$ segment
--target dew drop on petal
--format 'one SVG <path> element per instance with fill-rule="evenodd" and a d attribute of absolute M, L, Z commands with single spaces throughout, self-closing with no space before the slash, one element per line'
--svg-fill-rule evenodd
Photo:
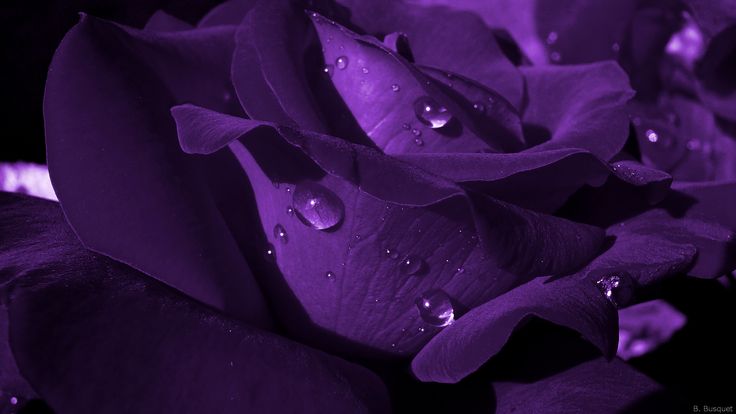
<path fill-rule="evenodd" d="M 546 38 L 546 43 L 549 45 L 551 45 L 557 42 L 558 38 L 558 33 L 553 31 L 551 32 L 549 32 Z"/>
<path fill-rule="evenodd" d="M 421 122 L 435 129 L 444 127 L 452 118 L 452 116 L 446 108 L 428 96 L 424 96 L 417 99 L 414 103 L 414 110 L 417 117 Z"/>
<path fill-rule="evenodd" d="M 424 141 L 420 138 L 415 138 L 414 141 L 415 145 L 419 146 L 423 146 L 424 145 Z"/>
<path fill-rule="evenodd" d="M 337 226 L 342 220 L 344 216 L 344 206 L 339 197 L 330 190 L 320 184 L 309 182 L 305 182 L 297 185 L 293 193 L 292 200 L 292 205 L 299 219 L 305 224 L 318 230 L 326 230 Z"/>
<path fill-rule="evenodd" d="M 18 399 L 14 396 L 10 398 L 10 404 L 13 405 L 17 405 L 18 403 Z"/>
<path fill-rule="evenodd" d="M 414 255 L 409 255 L 400 262 L 399 269 L 403 274 L 410 275 L 414 275 L 420 272 L 424 268 L 425 264 L 423 260 L 419 257 Z"/>
<path fill-rule="evenodd" d="M 280 243 L 285 244 L 288 242 L 288 236 L 284 227 L 280 224 L 276 224 L 274 227 L 273 232 L 274 238 L 280 242 Z"/>
<path fill-rule="evenodd" d="M 411 131 L 414 136 L 419 137 L 423 134 L 422 133 L 420 130 L 416 129 L 412 129 Z"/>
<path fill-rule="evenodd" d="M 400 86 L 397 84 L 392 84 L 391 86 L 391 90 L 394 92 L 399 92 L 400 90 Z"/>
<path fill-rule="evenodd" d="M 275 248 L 270 244 L 269 243 L 264 252 L 264 254 L 267 260 L 271 261 L 275 261 Z"/>
<path fill-rule="evenodd" d="M 555 62 L 559 62 L 561 59 L 561 54 L 558 52 L 552 52 L 551 51 L 550 56 L 551 61 Z"/>
<path fill-rule="evenodd" d="M 395 260 L 395 258 L 396 260 L 399 256 L 398 252 L 394 249 L 387 248 L 384 250 L 384 254 L 388 257 Z"/>
<path fill-rule="evenodd" d="M 323 71 L 325 73 L 331 77 L 333 75 L 334 71 L 334 66 L 329 64 L 324 66 Z"/>
<path fill-rule="evenodd" d="M 345 56 L 341 56 L 336 59 L 335 64 L 335 65 L 338 69 L 343 70 L 347 68 L 348 64 L 348 58 Z"/>
<path fill-rule="evenodd" d="M 424 322 L 437 327 L 444 327 L 453 323 L 455 318 L 454 311 L 450 298 L 443 290 L 433 290 L 424 293 L 420 297 L 416 299 L 415 303 L 419 311 L 420 316 Z"/>
<path fill-rule="evenodd" d="M 648 141 L 654 143 L 658 142 L 659 140 L 659 136 L 654 130 L 650 129 L 648 129 L 647 131 L 646 129 L 645 135 Z"/>
<path fill-rule="evenodd" d="M 292 216 L 294 215 L 294 211 L 293 207 L 289 206 L 287 206 L 286 211 L 287 215 Z"/>
<path fill-rule="evenodd" d="M 476 111 L 480 113 L 484 113 L 486 108 L 484 104 L 479 102 L 477 102 L 473 104 L 473 109 Z"/>
<path fill-rule="evenodd" d="M 369 73 L 369 71 L 367 67 L 362 67 L 361 70 L 363 74 L 365 74 Z"/>
<path fill-rule="evenodd" d="M 610 301 L 616 307 L 624 306 L 632 299 L 634 292 L 634 287 L 633 282 L 630 276 L 623 272 L 618 272 L 605 275 L 596 281 L 596 285 L 606 299 Z"/>
<path fill-rule="evenodd" d="M 402 128 L 406 130 L 410 130 L 411 128 L 411 127 L 408 123 L 404 123 L 403 125 L 402 123 Z"/>
<path fill-rule="evenodd" d="M 325 277 L 330 281 L 334 281 L 336 276 L 334 272 L 330 271 L 328 271 L 325 273 Z"/>

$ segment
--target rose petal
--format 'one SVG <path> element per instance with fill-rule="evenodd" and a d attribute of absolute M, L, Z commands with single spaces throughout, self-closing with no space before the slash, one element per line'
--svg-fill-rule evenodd
<path fill-rule="evenodd" d="M 54 187 L 70 222 L 82 241 L 90 248 L 128 264 L 165 282 L 204 302 L 255 323 L 263 323 L 267 318 L 263 298 L 211 196 L 198 160 L 180 153 L 168 108 L 177 102 L 191 101 L 222 110 L 230 108 L 220 95 L 229 90 L 228 79 L 233 28 L 218 28 L 172 33 L 136 31 L 90 17 L 84 19 L 66 35 L 52 62 L 47 83 L 44 107 L 49 166 Z"/>
<path fill-rule="evenodd" d="M 711 35 L 714 35 L 721 31 L 731 24 L 736 23 L 736 10 L 732 0 L 686 0 L 684 3 L 688 6 L 693 13 L 695 18 L 698 22 L 700 27 Z"/>
<path fill-rule="evenodd" d="M 423 323 L 415 304 L 416 297 L 432 289 L 443 289 L 458 305 L 458 312 L 484 302 L 536 274 L 558 274 L 582 266 L 597 252 L 602 241 L 602 232 L 598 229 L 531 212 L 488 198 L 472 200 L 458 187 L 450 182 L 387 156 L 374 149 L 324 135 L 297 131 L 268 123 L 227 116 L 187 105 L 172 108 L 179 130 L 182 146 L 186 152 L 207 153 L 222 147 L 234 138 L 241 137 L 229 147 L 240 160 L 253 186 L 259 214 L 259 224 L 274 246 L 276 261 L 289 290 L 299 303 L 298 312 L 307 312 L 308 318 L 289 317 L 303 321 L 297 328 L 309 332 L 311 324 L 374 349 L 401 354 L 413 353 L 438 329 Z M 289 214 L 287 206 L 293 205 L 291 184 L 302 185 L 305 181 L 325 186 L 340 199 L 345 213 L 340 224 L 326 231 L 317 231 Z M 423 264 L 411 272 L 402 268 L 401 262 L 410 257 Z M 274 189 L 273 181 L 282 183 Z M 341 344 L 343 351 L 351 345 Z"/>
<path fill-rule="evenodd" d="M 489 359 L 499 352 L 517 326 L 524 321 L 533 316 L 576 330 L 608 356 L 615 354 L 618 337 L 617 316 L 615 310 L 594 283 L 609 274 L 627 272 L 637 285 L 647 285 L 687 269 L 696 254 L 695 247 L 685 243 L 676 243 L 653 232 L 639 232 L 626 226 L 612 232 L 616 237 L 612 247 L 593 260 L 585 269 L 573 275 L 560 278 L 536 278 L 472 310 L 437 335 L 417 354 L 412 363 L 412 370 L 422 381 L 456 382 L 473 372 Z"/>
<path fill-rule="evenodd" d="M 515 137 L 511 129 L 495 127 L 491 124 L 483 128 L 484 123 L 488 124 L 488 120 L 473 110 L 473 103 L 456 92 L 442 87 L 435 81 L 421 73 L 418 69 L 374 38 L 361 37 L 315 13 L 312 18 L 323 47 L 324 61 L 332 66 L 331 75 L 332 83 L 364 132 L 377 146 L 389 154 L 411 152 L 466 152 L 511 150 L 520 148 L 520 134 Z M 436 121 L 420 117 L 417 112 L 427 106 L 445 109 Z M 429 103 L 421 103 L 420 99 L 427 99 Z M 488 130 L 494 131 L 494 136 L 489 135 Z"/>
<path fill-rule="evenodd" d="M 85 250 L 66 223 L 57 204 L 21 196 L 2 195 L 0 227 L 6 240 L 0 253 L 12 261 L 2 260 L 3 272 L 15 280 L 3 288 L 3 304 L 8 306 L 13 350 L 22 373 L 54 409 L 63 412 L 103 412 L 108 413 L 153 412 L 306 412 L 387 412 L 388 400 L 380 380 L 366 369 L 227 317 L 124 265 Z"/>
<path fill-rule="evenodd" d="M 628 307 L 619 311 L 619 340 L 617 354 L 620 358 L 626 360 L 644 355 L 669 341 L 673 334 L 680 330 L 686 323 L 686 317 L 666 302 L 662 300 L 654 300 Z"/>
<path fill-rule="evenodd" d="M 710 42 L 704 56 L 698 63 L 696 70 L 696 74 L 699 79 L 698 88 L 698 94 L 703 102 L 718 115 L 731 121 L 736 121 L 736 82 L 733 78 L 733 74 L 736 70 L 736 23 L 716 35 Z"/>
<path fill-rule="evenodd" d="M 687 183 L 674 183 L 673 188 L 677 191 L 672 193 L 665 203 L 666 208 L 673 214 L 677 216 L 684 216 L 713 221 L 736 231 L 736 210 L 723 207 L 727 206 L 736 205 L 736 181 L 723 181 L 721 182 Z"/>
<path fill-rule="evenodd" d="M 218 5 L 213 8 L 198 22 L 197 27 L 209 27 L 223 25 L 239 25 L 247 13 L 254 7 L 257 2 L 256 0 L 227 0 Z"/>
<path fill-rule="evenodd" d="M 522 69 L 527 82 L 528 104 L 522 118 L 528 132 L 525 137 L 528 143 L 535 140 L 528 134 L 536 131 L 537 141 L 546 141 L 529 150 L 538 151 L 565 148 L 577 148 L 587 150 L 603 160 L 608 161 L 622 149 L 629 133 L 628 120 L 624 105 L 633 95 L 626 75 L 617 64 L 610 62 L 603 62 L 588 65 L 532 67 Z"/>
<path fill-rule="evenodd" d="M 368 2 L 353 0 L 340 0 L 350 11 L 350 21 L 373 35 L 395 32 L 402 32 L 407 35 L 412 46 L 412 50 L 418 64 L 440 68 L 463 75 L 499 92 L 516 107 L 519 108 L 523 92 L 523 83 L 517 69 L 507 60 L 495 39 L 494 32 L 475 15 L 446 7 L 428 6 L 400 1 L 385 0 Z"/>
<path fill-rule="evenodd" d="M 581 364 L 530 383 L 514 382 L 498 382 L 493 384 L 497 402 L 496 413 L 534 413 L 555 412 L 615 414 L 625 412 L 650 412 L 654 410 L 670 411 L 676 409 L 670 398 L 649 401 L 664 389 L 644 375 L 636 371 L 620 360 L 607 361 L 601 358 L 579 363 Z"/>
<path fill-rule="evenodd" d="M 145 25 L 144 30 L 149 31 L 174 32 L 176 31 L 189 30 L 193 28 L 193 26 L 186 22 L 161 10 L 158 10 L 150 17 Z"/>

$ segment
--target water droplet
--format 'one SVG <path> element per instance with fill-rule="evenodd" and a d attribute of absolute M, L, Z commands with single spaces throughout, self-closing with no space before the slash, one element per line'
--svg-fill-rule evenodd
<path fill-rule="evenodd" d="M 462 267 L 458 267 L 456 270 L 455 274 L 458 275 L 464 273 L 465 269 Z"/>
<path fill-rule="evenodd" d="M 336 59 L 335 64 L 335 65 L 338 69 L 343 70 L 347 68 L 348 64 L 348 58 L 345 56 L 341 56 Z"/>
<path fill-rule="evenodd" d="M 291 187 L 287 186 L 285 189 L 287 193 L 291 193 L 292 189 Z"/>
<path fill-rule="evenodd" d="M 294 211 L 293 207 L 289 206 L 287 206 L 286 211 L 287 215 L 292 216 L 293 216 L 294 212 Z"/>
<path fill-rule="evenodd" d="M 332 228 L 339 224 L 342 220 L 344 216 L 344 206 L 339 197 L 330 190 L 323 186 L 316 183 L 308 182 L 297 184 L 292 199 L 292 204 L 297 214 L 297 216 L 303 223 L 312 227 L 318 230 L 324 230 Z"/>
<path fill-rule="evenodd" d="M 647 131 L 646 129 L 645 135 L 649 142 L 655 143 L 658 142 L 659 138 L 659 136 L 654 130 L 650 129 L 648 129 Z"/>
<path fill-rule="evenodd" d="M 14 396 L 10 398 L 10 404 L 13 405 L 17 405 L 18 401 L 18 399 Z"/>
<path fill-rule="evenodd" d="M 280 243 L 284 244 L 288 242 L 288 236 L 284 227 L 280 224 L 276 224 L 274 227 L 273 232 L 274 236 Z"/>
<path fill-rule="evenodd" d="M 485 111 L 485 106 L 483 103 L 477 102 L 473 104 L 473 109 L 477 111 L 477 112 L 484 113 Z"/>
<path fill-rule="evenodd" d="M 549 33 L 548 34 L 546 38 L 546 43 L 549 45 L 551 45 L 557 42 L 558 38 L 558 33 L 553 31 Z"/>
<path fill-rule="evenodd" d="M 324 66 L 323 71 L 325 73 L 331 77 L 333 75 L 334 71 L 334 66 L 329 64 Z"/>
<path fill-rule="evenodd" d="M 422 132 L 420 130 L 416 129 L 412 129 L 412 131 L 411 131 L 414 136 L 418 137 L 422 135 Z"/>
<path fill-rule="evenodd" d="M 619 43 L 616 42 L 612 44 L 611 48 L 614 53 L 618 53 L 620 51 L 620 47 Z"/>
<path fill-rule="evenodd" d="M 361 70 L 363 74 L 365 74 L 369 73 L 369 71 L 367 67 L 362 67 Z"/>
<path fill-rule="evenodd" d="M 596 285 L 603 294 L 614 306 L 618 307 L 626 305 L 631 299 L 633 297 L 634 289 L 633 282 L 630 276 L 623 272 L 607 274 L 596 281 Z"/>
<path fill-rule="evenodd" d="M 397 259 L 399 255 L 397 251 L 394 249 L 386 248 L 384 251 L 385 255 L 392 259 Z"/>
<path fill-rule="evenodd" d="M 392 343 L 391 346 L 393 348 L 395 348 L 397 346 L 396 343 Z"/>
<path fill-rule="evenodd" d="M 424 327 L 420 327 L 419 326 L 418 331 L 421 333 L 425 332 L 425 328 Z"/>
<path fill-rule="evenodd" d="M 415 114 L 420 121 L 434 129 L 441 128 L 445 126 L 452 118 L 452 116 L 446 108 L 428 96 L 424 96 L 417 99 L 414 103 Z"/>
<path fill-rule="evenodd" d="M 419 257 L 414 255 L 409 255 L 401 261 L 399 268 L 402 273 L 409 275 L 413 275 L 419 273 L 424 268 L 425 264 L 423 260 Z"/>
<path fill-rule="evenodd" d="M 559 52 L 551 52 L 550 55 L 550 59 L 554 62 L 558 62 L 561 60 L 561 56 Z"/>
<path fill-rule="evenodd" d="M 264 253 L 265 253 L 266 258 L 271 261 L 274 261 L 275 259 L 275 249 L 272 244 L 268 244 L 268 245 Z"/>
<path fill-rule="evenodd" d="M 443 290 L 433 290 L 424 293 L 420 297 L 416 299 L 415 303 L 419 311 L 421 317 L 423 321 L 431 325 L 439 327 L 444 327 L 449 325 L 454 322 L 455 317 L 453 307 L 449 297 Z"/>
<path fill-rule="evenodd" d="M 331 271 L 327 271 L 325 274 L 325 277 L 329 280 L 331 281 L 335 280 L 335 273 Z"/>
<path fill-rule="evenodd" d="M 695 151 L 700 149 L 701 148 L 701 144 L 700 140 L 696 139 L 690 139 L 686 144 L 687 149 L 691 151 Z"/>
<path fill-rule="evenodd" d="M 410 130 L 411 128 L 410 124 L 406 123 L 404 123 L 403 125 L 402 123 L 402 128 L 406 130 Z"/>
<path fill-rule="evenodd" d="M 414 141 L 415 145 L 419 146 L 423 146 L 424 145 L 424 141 L 420 138 L 415 138 Z"/>
<path fill-rule="evenodd" d="M 395 92 L 399 92 L 400 90 L 400 86 L 397 84 L 392 84 L 391 87 L 392 91 Z"/>

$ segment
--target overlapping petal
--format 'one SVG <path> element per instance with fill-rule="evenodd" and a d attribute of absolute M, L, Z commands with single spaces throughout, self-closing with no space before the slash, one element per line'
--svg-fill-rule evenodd
<path fill-rule="evenodd" d="M 387 412 L 388 402 L 382 382 L 368 370 L 228 317 L 124 265 L 85 249 L 68 226 L 57 203 L 5 193 L 0 195 L 0 226 L 4 242 L 0 251 L 2 276 L 11 280 L 2 286 L 2 304 L 9 309 L 12 349 L 21 372 L 45 400 L 58 412 L 150 413 L 171 412 L 193 413 L 210 412 L 232 413 L 249 412 Z"/>
<path fill-rule="evenodd" d="M 228 80 L 234 29 L 225 27 L 179 32 L 142 32 L 86 16 L 66 36 L 53 59 L 48 76 L 44 106 L 48 158 L 52 182 L 70 223 L 86 246 L 128 264 L 169 284 L 204 302 L 256 323 L 263 323 L 268 319 L 261 294 L 218 209 L 199 160 L 181 153 L 168 108 L 178 102 L 193 102 L 225 112 L 240 113 Z"/>

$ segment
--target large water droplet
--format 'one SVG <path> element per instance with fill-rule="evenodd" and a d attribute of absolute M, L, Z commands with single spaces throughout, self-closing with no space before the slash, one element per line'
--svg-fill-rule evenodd
<path fill-rule="evenodd" d="M 415 114 L 420 121 L 434 129 L 441 128 L 445 126 L 452 118 L 452 116 L 446 108 L 428 96 L 424 96 L 417 99 L 414 103 Z"/>
<path fill-rule="evenodd" d="M 284 244 L 288 242 L 288 236 L 284 227 L 280 224 L 276 224 L 274 227 L 273 232 L 274 238 L 280 242 L 280 243 Z"/>
<path fill-rule="evenodd" d="M 409 255 L 400 262 L 399 268 L 402 273 L 409 275 L 413 275 L 418 273 L 424 269 L 425 264 L 423 260 L 419 257 L 414 255 Z"/>
<path fill-rule="evenodd" d="M 324 230 L 332 228 L 339 224 L 342 220 L 344 216 L 344 205 L 338 196 L 328 189 L 320 184 L 309 182 L 305 182 L 297 185 L 293 193 L 292 204 L 297 214 L 297 217 L 304 223 L 318 230 Z"/>
<path fill-rule="evenodd" d="M 629 275 L 623 272 L 618 272 L 605 275 L 598 280 L 596 282 L 597 287 L 610 302 L 617 307 L 624 306 L 632 299 L 634 292 L 634 288 L 633 281 Z"/>
<path fill-rule="evenodd" d="M 335 65 L 338 69 L 343 70 L 347 68 L 348 64 L 348 58 L 345 56 L 341 56 L 336 59 L 335 64 Z"/>
<path fill-rule="evenodd" d="M 455 318 L 454 311 L 450 298 L 443 290 L 433 290 L 424 293 L 420 297 L 416 299 L 415 303 L 419 311 L 421 317 L 423 321 L 431 325 L 439 327 L 444 327 L 453 323 Z"/>

